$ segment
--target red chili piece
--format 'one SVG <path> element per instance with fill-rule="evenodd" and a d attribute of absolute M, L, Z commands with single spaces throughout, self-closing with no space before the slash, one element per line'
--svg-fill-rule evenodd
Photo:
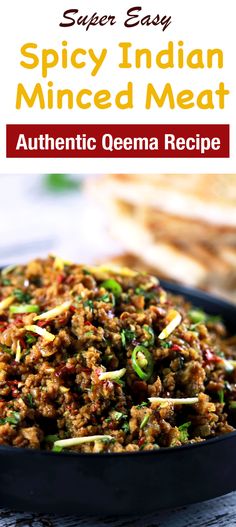
<path fill-rule="evenodd" d="M 61 273 L 57 276 L 57 280 L 58 284 L 64 283 L 62 282 L 64 281 L 66 277 L 65 273 Z"/>
<path fill-rule="evenodd" d="M 170 351 L 177 351 L 181 352 L 182 350 L 182 348 L 177 344 L 173 344 L 170 349 L 172 350 Z"/>
<path fill-rule="evenodd" d="M 206 350 L 204 350 L 204 357 L 207 362 L 222 362 L 222 358 L 216 355 L 211 351 L 208 349 Z"/>

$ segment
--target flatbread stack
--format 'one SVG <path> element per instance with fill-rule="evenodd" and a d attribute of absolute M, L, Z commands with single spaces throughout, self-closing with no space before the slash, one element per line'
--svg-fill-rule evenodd
<path fill-rule="evenodd" d="M 92 181 L 89 186 L 95 196 L 107 210 L 108 225 L 111 233 L 123 246 L 124 252 L 113 260 L 120 264 L 152 272 L 161 277 L 185 284 L 200 287 L 236 301 L 236 174 L 216 174 L 152 175 L 138 174 L 120 175 L 105 175 Z"/>

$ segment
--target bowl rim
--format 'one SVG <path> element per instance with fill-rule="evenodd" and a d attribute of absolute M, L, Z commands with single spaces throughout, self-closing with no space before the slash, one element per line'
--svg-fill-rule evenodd
<path fill-rule="evenodd" d="M 232 438 L 236 438 L 236 429 L 234 431 L 201 441 L 193 443 L 188 443 L 183 445 L 171 447 L 161 447 L 153 450 L 126 452 L 96 452 L 98 453 L 88 452 L 89 453 L 63 450 L 60 452 L 55 452 L 47 450 L 35 449 L 0 445 L 0 454 L 14 454 L 12 455 L 24 454 L 28 456 L 34 455 L 46 456 L 53 456 L 66 457 L 66 459 L 71 459 L 75 457 L 79 459 L 94 458 L 118 458 L 123 457 L 128 458 L 137 456 L 157 456 L 170 454 L 175 455 L 185 450 L 201 448 L 214 443 L 218 443 L 222 441 L 226 441 Z"/>

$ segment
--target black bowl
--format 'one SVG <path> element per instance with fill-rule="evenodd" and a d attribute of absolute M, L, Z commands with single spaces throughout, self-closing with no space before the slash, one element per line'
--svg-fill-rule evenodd
<path fill-rule="evenodd" d="M 160 509 L 184 505 L 213 498 L 236 489 L 236 431 L 201 443 L 173 448 L 168 448 L 147 452 L 119 454 L 96 454 L 56 453 L 7 447 L 0 447 L 0 506 L 10 507 L 19 510 L 63 513 L 114 515 L 145 513 Z M 170 291 L 184 296 L 196 306 L 203 308 L 207 313 L 221 315 L 231 332 L 235 332 L 236 306 L 201 292 L 163 282 L 164 287 Z"/>

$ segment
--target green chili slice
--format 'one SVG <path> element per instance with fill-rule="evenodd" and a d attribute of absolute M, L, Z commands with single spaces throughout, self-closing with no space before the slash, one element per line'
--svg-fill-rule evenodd
<path fill-rule="evenodd" d="M 193 309 L 188 312 L 188 313 L 190 320 L 195 324 L 199 324 L 205 322 L 207 317 L 206 316 L 205 312 L 199 309 Z"/>
<path fill-rule="evenodd" d="M 134 349 L 132 353 L 132 366 L 134 370 L 141 379 L 146 381 L 149 380 L 153 372 L 153 368 L 154 366 L 153 362 L 153 358 L 151 354 L 147 349 L 145 346 L 137 345 Z M 141 364 L 142 360 L 142 359 L 138 357 L 139 353 L 143 355 L 145 359 L 146 364 Z M 143 361 L 144 363 L 144 358 Z"/>
<path fill-rule="evenodd" d="M 140 429 L 143 429 L 146 425 L 148 422 L 150 418 L 150 415 L 145 415 L 145 416 L 142 421 L 140 425 Z"/>
<path fill-rule="evenodd" d="M 122 292 L 122 288 L 118 282 L 116 280 L 112 279 L 108 279 L 102 283 L 101 286 L 102 287 L 103 287 L 107 290 L 112 292 L 116 298 L 120 296 Z"/>
<path fill-rule="evenodd" d="M 28 304 L 23 304 L 19 305 L 14 305 L 10 306 L 10 313 L 12 314 L 16 314 L 33 313 L 38 313 L 39 311 L 39 307 L 38 305 Z"/>

